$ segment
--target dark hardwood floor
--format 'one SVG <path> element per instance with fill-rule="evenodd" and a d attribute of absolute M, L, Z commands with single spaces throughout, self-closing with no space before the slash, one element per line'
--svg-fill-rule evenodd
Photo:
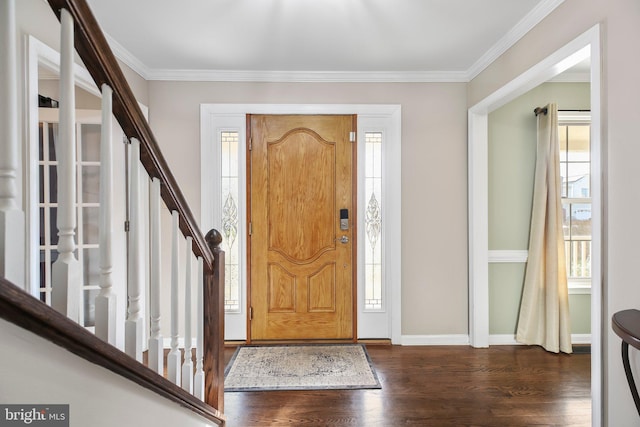
<path fill-rule="evenodd" d="M 382 385 L 381 390 L 281 391 L 251 392 L 225 392 L 225 412 L 229 427 L 274 426 L 403 426 L 591 426 L 590 378 L 590 354 L 557 355 L 548 353 L 538 347 L 516 346 L 494 346 L 489 349 L 475 349 L 463 346 L 439 347 L 366 346 Z M 224 354 L 228 362 L 236 348 L 227 348 Z"/>

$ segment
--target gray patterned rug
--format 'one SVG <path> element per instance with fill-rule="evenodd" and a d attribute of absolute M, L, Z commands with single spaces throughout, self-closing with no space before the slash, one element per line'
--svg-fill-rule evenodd
<path fill-rule="evenodd" d="M 360 344 L 318 344 L 314 345 L 243 346 L 237 349 L 225 370 L 225 391 L 305 390 L 322 389 L 375 389 L 381 387 L 365 347 Z"/>

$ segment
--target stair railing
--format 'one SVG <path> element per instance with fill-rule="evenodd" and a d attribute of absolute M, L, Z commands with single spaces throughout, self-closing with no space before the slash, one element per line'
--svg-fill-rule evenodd
<path fill-rule="evenodd" d="M 85 0 L 47 0 L 61 23 L 60 104 L 59 136 L 56 151 L 58 166 L 58 259 L 52 266 L 52 309 L 9 283 L 18 281 L 3 272 L 8 262 L 1 258 L 0 307 L 15 307 L 1 311 L 1 316 L 45 337 L 96 363 L 100 364 L 202 414 L 218 424 L 224 424 L 223 407 L 224 381 L 224 252 L 220 249 L 221 235 L 215 229 L 203 236 L 161 152 L 150 128 L 99 26 Z M 100 177 L 100 290 L 95 302 L 95 337 L 75 323 L 79 320 L 82 267 L 75 255 L 76 206 L 75 125 L 75 86 L 73 72 L 76 51 L 102 93 L 102 109 Z M 111 129 L 112 114 L 116 119 L 129 142 L 130 171 L 129 250 L 127 296 L 116 295 L 111 275 L 113 259 L 111 220 L 110 215 L 113 209 L 113 153 Z M 171 348 L 166 360 L 168 379 L 162 378 L 165 364 L 163 339 L 160 327 L 160 284 L 162 276 L 160 215 L 163 203 L 171 213 Z M 18 168 L 15 156 L 17 137 L 2 151 L 9 154 L 6 167 L 0 162 L 0 219 L 24 215 L 15 206 L 15 174 Z M 146 312 L 141 307 L 145 286 L 141 272 L 140 249 L 149 243 L 141 237 L 142 217 L 148 213 L 150 226 L 149 298 Z M 95 340 L 116 345 L 116 306 L 126 303 L 124 354 L 109 344 L 98 344 Z M 178 304 L 181 283 L 184 291 L 185 352 L 179 350 L 180 311 Z M 0 33 L 0 46 L 10 45 L 15 23 L 7 22 L 8 28 Z M 179 243 L 181 238 L 186 248 L 184 277 L 179 275 L 180 256 Z M 192 307 L 196 307 L 195 364 L 192 358 Z M 149 180 L 149 211 L 145 212 L 140 201 Z M 14 0 L 5 0 L 7 15 L 11 17 L 15 8 Z M 9 60 L 0 62 L 15 67 L 15 52 L 8 50 Z M 146 348 L 149 368 L 137 365 L 134 359 L 141 363 Z M 9 247 L 6 241 L 0 241 L 0 253 L 3 257 Z M 7 82 L 16 72 L 2 79 L 3 88 L 10 86 Z M 149 334 L 144 334 L 147 311 L 149 315 Z M 15 127 L 2 137 L 15 138 Z M 3 102 L 0 114 L 12 109 Z M 10 113 L 0 124 L 16 119 Z M 48 332 L 42 325 L 53 322 Z M 141 167 L 149 177 L 142 180 Z M 88 349 L 101 353 L 92 356 Z"/>

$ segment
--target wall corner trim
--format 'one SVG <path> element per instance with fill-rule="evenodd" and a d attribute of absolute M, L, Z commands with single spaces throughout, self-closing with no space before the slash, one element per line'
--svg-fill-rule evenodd
<path fill-rule="evenodd" d="M 528 250 L 489 250 L 488 259 L 490 263 L 526 263 L 528 258 Z"/>

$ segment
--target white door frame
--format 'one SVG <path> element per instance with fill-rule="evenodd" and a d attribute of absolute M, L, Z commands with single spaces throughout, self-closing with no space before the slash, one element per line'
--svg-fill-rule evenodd
<path fill-rule="evenodd" d="M 488 234 L 488 114 L 571 67 L 586 58 L 590 57 L 591 73 L 591 89 L 592 199 L 592 243 L 591 334 L 591 361 L 592 421 L 594 426 L 600 426 L 602 421 L 602 361 L 602 260 L 603 230 L 602 226 L 603 192 L 601 175 L 603 171 L 602 154 L 601 114 L 600 27 L 596 25 L 469 109 L 468 114 L 469 135 L 468 139 L 469 237 L 469 333 L 471 346 L 480 347 L 489 347 L 489 291 L 488 268 L 489 257 Z"/>
<path fill-rule="evenodd" d="M 364 133 L 368 131 L 381 131 L 385 134 L 383 170 L 384 199 L 381 206 L 384 212 L 383 250 L 386 291 L 387 304 L 383 311 L 369 312 L 364 310 L 362 299 L 364 293 L 361 254 L 363 245 L 358 246 L 358 307 L 357 316 L 358 338 L 390 338 L 393 344 L 400 344 L 401 340 L 401 145 L 401 105 L 320 104 L 316 105 L 296 104 L 201 104 L 201 227 L 204 233 L 212 228 L 220 229 L 221 208 L 217 202 L 220 198 L 217 171 L 221 171 L 220 156 L 215 142 L 217 134 L 222 130 L 237 130 L 241 141 L 246 141 L 246 114 L 356 114 L 358 118 L 358 150 L 364 143 Z M 240 313 L 226 313 L 225 320 L 225 338 L 231 340 L 246 340 L 246 278 L 241 283 Z M 240 144 L 240 224 L 246 224 L 244 192 L 246 186 L 245 153 L 244 144 Z M 359 192 L 358 197 L 358 223 L 362 224 L 364 203 Z M 243 245 L 246 240 L 246 231 L 241 228 L 238 233 L 238 239 Z M 358 189 L 362 188 L 360 181 L 364 168 L 358 167 Z M 364 239 L 364 227 L 358 227 L 358 239 Z M 242 248 L 241 257 L 246 263 L 246 248 Z M 240 269 L 246 272 L 246 265 Z"/>

